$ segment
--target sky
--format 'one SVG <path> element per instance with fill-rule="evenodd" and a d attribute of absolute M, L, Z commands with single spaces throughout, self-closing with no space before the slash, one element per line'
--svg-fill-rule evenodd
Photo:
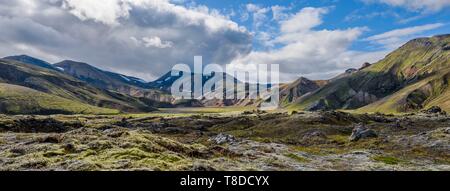
<path fill-rule="evenodd" d="M 166 73 L 176 64 L 183 63 L 193 65 L 194 56 L 203 56 L 203 63 L 227 65 L 237 69 L 248 69 L 257 64 L 279 64 L 281 81 L 290 81 L 302 76 L 314 79 L 329 79 L 350 68 L 358 68 L 365 62 L 374 63 L 411 39 L 450 33 L 450 0 L 291 0 L 148 0 L 0 0 L 0 57 L 25 54 L 54 63 L 67 59 L 85 62 L 102 69 L 142 78 L 151 81 Z"/>

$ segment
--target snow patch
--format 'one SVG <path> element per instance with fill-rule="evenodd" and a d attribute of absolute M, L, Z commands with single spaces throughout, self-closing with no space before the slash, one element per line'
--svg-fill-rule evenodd
<path fill-rule="evenodd" d="M 132 81 L 130 79 L 122 75 L 120 75 L 123 79 L 127 81 Z"/>
<path fill-rule="evenodd" d="M 61 67 L 57 67 L 55 68 L 61 71 L 65 71 L 65 69 Z"/>
<path fill-rule="evenodd" d="M 134 80 L 141 83 L 146 83 L 148 82 L 142 79 L 136 78 Z"/>

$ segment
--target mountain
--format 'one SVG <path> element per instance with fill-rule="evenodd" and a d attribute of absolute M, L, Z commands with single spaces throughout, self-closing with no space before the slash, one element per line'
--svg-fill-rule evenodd
<path fill-rule="evenodd" d="M 73 61 L 69 60 L 66 60 L 61 62 L 54 64 L 54 66 L 61 68 L 64 72 L 84 81 L 85 81 L 92 85 L 105 89 L 115 89 L 121 86 L 125 86 L 125 85 L 145 88 L 149 85 L 144 80 L 137 78 L 119 74 L 102 70 L 90 65 L 86 63 Z"/>
<path fill-rule="evenodd" d="M 182 76 L 173 76 L 171 75 L 171 71 L 169 71 L 162 76 L 156 80 L 152 82 L 149 83 L 149 85 L 153 88 L 161 90 L 162 91 L 169 92 L 172 90 L 170 90 L 173 83 L 181 77 Z"/>
<path fill-rule="evenodd" d="M 326 85 L 313 93 L 305 96 L 287 107 L 298 109 L 313 110 L 346 109 L 356 109 L 361 108 L 360 111 L 370 112 L 374 111 L 397 112 L 405 112 L 421 110 L 433 106 L 439 106 L 448 111 L 450 110 L 448 98 L 449 92 L 448 80 L 450 65 L 450 35 L 440 35 L 435 37 L 414 39 L 388 55 L 380 61 L 371 65 L 366 64 L 359 70 L 341 76 L 332 80 Z"/>
<path fill-rule="evenodd" d="M 33 57 L 31 57 L 27 55 L 20 55 L 16 56 L 9 56 L 4 58 L 4 59 L 16 61 L 23 63 L 37 66 L 53 70 L 58 70 L 58 68 L 47 62 Z"/>
<path fill-rule="evenodd" d="M 25 87 L 51 95 L 70 100 L 87 104 L 94 106 L 121 110 L 119 111 L 134 112 L 152 111 L 156 109 L 151 106 L 146 104 L 142 101 L 136 98 L 123 94 L 97 88 L 61 72 L 42 67 L 7 59 L 0 59 L 0 83 L 6 83 Z M 0 100 L 4 100 L 1 97 Z"/>
<path fill-rule="evenodd" d="M 169 71 L 155 81 L 149 83 L 149 86 L 154 88 L 159 89 L 166 92 L 171 92 L 171 90 L 172 84 L 180 78 L 181 78 L 181 75 L 176 76 L 172 76 L 171 73 L 173 71 Z M 231 76 L 225 73 L 218 73 L 220 74 L 207 75 L 203 74 L 202 76 L 203 84 L 204 85 L 206 81 L 207 81 L 216 75 L 222 75 L 225 80 L 228 76 L 228 79 L 235 79 L 235 81 L 239 81 L 238 80 Z M 201 74 L 190 73 L 191 77 L 193 78 L 197 76 L 200 76 Z M 180 71 L 180 75 L 184 73 Z"/>
<path fill-rule="evenodd" d="M 280 102 L 282 106 L 285 105 L 292 103 L 301 98 L 301 97 L 306 95 L 317 90 L 322 87 L 328 82 L 324 81 L 313 81 L 303 77 L 302 77 L 297 80 L 291 83 L 282 85 L 280 87 Z"/>
<path fill-rule="evenodd" d="M 398 91 L 393 94 L 373 103 L 361 108 L 356 111 L 361 112 L 379 112 L 388 113 L 407 112 L 411 112 L 420 110 L 430 108 L 434 106 L 438 106 L 448 112 L 450 111 L 450 87 L 448 83 L 450 80 L 450 70 L 445 70 L 429 77 L 407 86 Z"/>
<path fill-rule="evenodd" d="M 248 105 L 244 100 L 232 99 L 203 99 L 200 97 L 195 99 L 177 100 L 173 102 L 173 105 L 177 107 L 199 107 L 203 106 L 210 107 L 215 106 L 213 107 L 228 106 L 243 106 Z M 170 94 L 172 85 L 174 82 L 181 78 L 181 75 L 177 76 L 172 76 L 170 71 L 165 74 L 156 80 L 148 84 L 153 88 L 158 89 L 165 92 Z M 230 86 L 234 81 L 239 87 L 248 85 L 225 73 L 215 73 L 211 75 L 207 75 L 203 74 L 202 77 L 203 86 L 209 80 L 213 78 L 216 75 L 220 75 L 224 80 L 226 85 Z M 204 90 L 203 95 L 208 95 L 215 96 L 220 92 L 209 90 Z M 190 73 L 191 78 L 198 77 L 202 74 Z M 221 94 L 226 95 L 226 90 L 229 88 L 225 88 L 225 91 Z M 220 86 L 214 88 L 218 89 L 224 89 Z M 194 91 L 194 87 L 191 87 L 191 91 Z M 184 74 L 181 71 L 180 74 Z"/>
<path fill-rule="evenodd" d="M 112 113 L 120 111 L 133 112 L 153 111 L 157 107 L 192 107 L 215 106 L 256 106 L 269 96 L 263 95 L 263 99 L 254 100 L 247 97 L 242 99 L 220 99 L 178 100 L 174 100 L 170 94 L 171 85 L 180 77 L 173 77 L 170 72 L 152 82 L 146 82 L 141 79 L 99 69 L 86 63 L 66 60 L 53 65 L 39 59 L 24 55 L 7 57 L 0 60 L 0 105 L 3 113 L 59 113 Z M 414 112 L 438 106 L 450 113 L 450 84 L 450 35 L 440 35 L 435 37 L 413 39 L 394 51 L 375 64 L 365 63 L 359 68 L 348 69 L 344 73 L 329 80 L 314 81 L 306 78 L 300 78 L 292 83 L 280 84 L 280 98 L 281 106 L 289 109 L 314 110 L 327 110 L 342 109 L 355 110 L 359 112 L 383 112 L 387 113 Z M 251 85 L 228 76 L 224 73 L 213 74 L 219 75 L 229 80 L 225 84 L 228 88 L 222 92 L 211 90 L 204 90 L 204 95 L 216 95 L 230 91 L 230 86 L 236 83 L 236 87 L 247 90 Z M 214 76 L 209 75 L 201 75 L 204 84 Z M 191 76 L 199 75 L 191 72 Z M 47 100 L 55 100 L 53 104 Z M 15 92 L 21 92 L 22 96 Z"/>
<path fill-rule="evenodd" d="M 64 73 L 68 74 L 91 85 L 99 88 L 117 92 L 135 97 L 142 99 L 149 99 L 158 102 L 172 102 L 172 97 L 168 94 L 162 91 L 153 89 L 151 87 L 148 83 L 143 80 L 138 78 L 102 70 L 90 65 L 86 63 L 79 62 L 66 60 L 55 64 L 53 64 L 57 67 L 62 69 Z"/>

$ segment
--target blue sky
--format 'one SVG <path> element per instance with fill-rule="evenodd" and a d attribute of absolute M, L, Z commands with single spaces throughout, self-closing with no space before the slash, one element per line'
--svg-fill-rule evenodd
<path fill-rule="evenodd" d="M 313 79 L 329 79 L 350 68 L 358 68 L 365 62 L 375 63 L 410 39 L 450 33 L 450 0 L 279 0 L 139 0 L 0 0 L 0 57 L 21 54 L 27 54 L 53 63 L 68 59 L 85 62 L 100 68 L 138 77 L 148 80 L 153 80 L 166 73 L 176 64 L 183 63 L 192 65 L 194 56 L 202 56 L 205 64 L 212 63 L 229 66 L 236 69 L 249 70 L 256 64 L 279 64 L 282 81 L 292 81 L 301 76 Z"/>
<path fill-rule="evenodd" d="M 265 8 L 269 8 L 275 6 L 281 6 L 287 8 L 283 13 L 290 14 L 294 14 L 303 8 L 308 7 L 328 7 L 330 11 L 323 19 L 323 24 L 317 27 L 317 29 L 342 29 L 354 27 L 367 27 L 368 29 L 361 37 L 361 39 L 393 30 L 435 23 L 442 23 L 446 25 L 435 29 L 419 32 L 408 36 L 407 39 L 438 34 L 450 33 L 450 14 L 449 7 L 444 7 L 438 10 L 429 10 L 425 7 L 416 9 L 403 6 L 393 6 L 389 4 L 383 3 L 370 2 L 361 0 L 316 0 L 318 1 L 298 0 L 289 1 L 283 0 L 255 0 L 251 1 L 247 0 L 220 1 L 212 0 L 199 0 L 195 1 L 184 1 L 187 6 L 194 4 L 200 4 L 205 5 L 211 8 L 220 10 L 225 14 L 230 14 L 230 12 L 235 12 L 229 17 L 233 20 L 251 30 L 258 31 L 265 30 L 265 28 L 255 29 L 252 22 L 252 17 L 245 21 L 242 20 L 242 14 L 246 12 L 246 5 L 253 4 Z M 383 47 L 373 45 L 366 41 L 356 41 L 352 46 L 353 49 L 360 50 L 373 50 L 382 49 Z M 276 26 L 277 24 L 271 17 L 272 12 L 268 10 L 266 22 L 267 26 Z M 255 39 L 255 46 L 261 45 Z M 255 47 L 257 49 L 262 47 Z"/>
<path fill-rule="evenodd" d="M 446 11 L 450 4 L 449 0 L 426 1 L 416 0 L 329 0 L 309 1 L 305 0 L 283 1 L 279 0 L 269 1 L 218 1 L 200 0 L 198 1 L 186 1 L 186 6 L 202 4 L 213 9 L 219 10 L 236 22 L 245 27 L 254 34 L 253 43 L 253 51 L 266 52 L 271 53 L 290 45 L 288 44 L 272 44 L 267 47 L 267 42 L 283 35 L 280 28 L 282 21 L 275 19 L 274 7 L 278 8 L 283 16 L 282 20 L 287 20 L 307 7 L 316 8 L 323 8 L 328 11 L 320 16 L 321 23 L 310 30 L 315 32 L 325 30 L 329 31 L 338 30 L 346 30 L 354 28 L 360 28 L 362 33 L 348 43 L 346 52 L 357 52 L 357 54 L 351 54 L 360 59 L 354 60 L 346 59 L 349 63 L 341 64 L 318 65 L 318 69 L 323 68 L 329 72 L 317 72 L 318 70 L 303 69 L 300 64 L 286 68 L 292 70 L 302 68 L 299 72 L 308 71 L 299 75 L 316 79 L 323 79 L 336 75 L 347 67 L 358 67 L 359 62 L 367 61 L 373 63 L 380 59 L 409 40 L 416 38 L 450 33 L 450 11 Z M 262 10 L 263 19 L 256 21 L 254 12 L 250 11 L 249 6 Z M 269 38 L 259 39 L 258 34 L 269 34 Z M 305 64 L 314 65 L 314 60 L 310 62 L 306 60 Z M 290 77 L 294 78 L 298 75 L 285 74 Z M 256 22 L 262 22 L 261 26 L 257 26 Z M 327 67 L 332 65 L 341 65 L 336 67 Z M 305 59 L 298 58 L 299 63 Z M 298 23 L 303 22 L 299 19 Z"/>

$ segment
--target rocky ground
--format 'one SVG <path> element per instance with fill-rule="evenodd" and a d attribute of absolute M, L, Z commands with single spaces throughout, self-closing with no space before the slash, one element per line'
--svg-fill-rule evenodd
<path fill-rule="evenodd" d="M 228 114 L 167 115 L 163 114 L 141 115 L 117 115 L 95 116 L 84 115 L 24 116 L 0 116 L 0 170 L 225 170 L 450 170 L 450 117 L 442 113 L 413 114 L 398 116 L 389 116 L 381 114 L 352 114 L 340 112 L 317 112 L 271 113 L 248 111 Z"/>

